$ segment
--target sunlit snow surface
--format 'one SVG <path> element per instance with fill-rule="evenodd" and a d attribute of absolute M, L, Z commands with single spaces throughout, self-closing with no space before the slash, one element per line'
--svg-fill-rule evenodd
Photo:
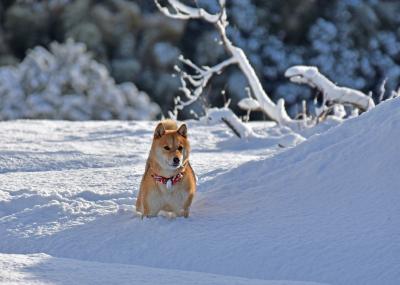
<path fill-rule="evenodd" d="M 288 284 L 264 280 L 291 280 L 335 284 L 400 284 L 400 278 L 400 143 L 400 100 L 392 100 L 357 118 L 324 132 L 324 126 L 317 129 L 324 134 L 312 136 L 306 141 L 294 147 L 300 141 L 288 130 L 278 128 L 268 123 L 251 124 L 262 137 L 239 141 L 225 125 L 207 126 L 194 122 L 188 122 L 192 148 L 192 164 L 199 177 L 198 194 L 194 200 L 190 219 L 161 217 L 141 220 L 133 213 L 135 200 L 150 145 L 155 122 L 90 122 L 80 123 L 49 121 L 0 122 L 0 254 L 0 281 L 22 283 L 78 283 L 109 284 L 113 280 L 117 283 L 135 284 L 157 284 L 161 279 L 172 280 L 169 284 L 180 284 L 173 278 L 182 277 L 182 284 Z M 74 276 L 68 273 L 83 267 Z M 143 283 L 143 274 L 149 278 Z"/>

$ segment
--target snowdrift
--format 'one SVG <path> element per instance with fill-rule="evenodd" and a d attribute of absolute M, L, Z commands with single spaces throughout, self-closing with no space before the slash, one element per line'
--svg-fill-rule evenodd
<path fill-rule="evenodd" d="M 79 261 L 74 259 L 56 258 L 43 254 L 24 255 L 6 254 L 0 254 L 0 283 L 5 284 L 80 284 L 136 284 L 149 285 L 158 284 L 171 285 L 184 284 L 207 285 L 286 285 L 324 285 L 319 283 L 307 282 L 281 281 L 270 281 L 242 278 L 211 274 L 196 272 L 189 272 L 174 270 L 157 269 L 133 265 L 115 264 Z"/>
<path fill-rule="evenodd" d="M 143 167 L 151 135 L 151 123 L 73 123 L 21 122 L 0 124 L 0 133 L 9 135 L 0 150 L 0 164 L 4 170 L 0 181 L 0 216 L 0 252 L 11 254 L 44 253 L 57 257 L 112 263 L 120 263 L 175 270 L 193 271 L 265 280 L 292 280 L 339 284 L 400 284 L 400 206 L 399 177 L 400 99 L 394 99 L 355 119 L 350 120 L 289 150 L 283 151 L 277 146 L 271 146 L 267 149 L 249 142 L 253 148 L 246 151 L 242 141 L 234 138 L 224 130 L 223 126 L 209 127 L 192 124 L 193 165 L 200 175 L 199 192 L 193 205 L 191 218 L 170 220 L 162 217 L 140 221 L 130 210 Z M 12 129 L 36 133 L 24 141 Z M 41 149 L 48 148 L 56 154 L 56 158 Z M 228 150 L 220 147 L 227 142 L 231 146 Z M 25 151 L 16 152 L 15 144 Z M 2 269 L 13 266 L 2 263 Z M 45 130 L 37 125 L 47 125 Z"/>

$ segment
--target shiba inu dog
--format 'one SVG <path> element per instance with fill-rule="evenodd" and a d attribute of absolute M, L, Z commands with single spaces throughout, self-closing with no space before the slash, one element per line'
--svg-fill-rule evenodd
<path fill-rule="evenodd" d="M 154 217 L 162 210 L 175 213 L 176 216 L 181 216 L 188 217 L 190 208 L 196 189 L 196 178 L 193 170 L 189 162 L 190 145 L 187 136 L 187 127 L 184 123 L 178 128 L 177 123 L 171 120 L 164 120 L 159 123 L 155 130 L 152 145 L 146 165 L 145 172 L 142 179 L 136 205 L 136 210 L 142 214 L 142 217 Z"/>

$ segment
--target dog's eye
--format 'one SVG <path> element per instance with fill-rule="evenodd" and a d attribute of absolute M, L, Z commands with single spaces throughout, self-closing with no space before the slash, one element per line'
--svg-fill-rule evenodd
<path fill-rule="evenodd" d="M 181 147 L 180 145 L 178 148 L 179 151 L 182 151 L 183 149 L 182 145 Z"/>
<path fill-rule="evenodd" d="M 168 146 L 164 146 L 165 151 L 166 150 L 170 150 L 170 147 Z"/>

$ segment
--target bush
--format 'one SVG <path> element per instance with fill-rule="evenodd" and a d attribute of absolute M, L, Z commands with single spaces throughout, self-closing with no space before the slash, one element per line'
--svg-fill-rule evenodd
<path fill-rule="evenodd" d="M 116 85 L 105 66 L 92 59 L 84 44 L 68 40 L 65 44 L 52 43 L 49 50 L 39 46 L 28 52 L 27 56 L 17 67 L 9 66 L 0 68 L 0 120 L 6 120 L 22 118 L 39 119 L 93 120 L 108 120 L 112 119 L 131 120 L 142 120 L 155 118 L 161 112 L 157 104 L 151 102 L 147 94 L 138 90 L 134 84 L 129 82 Z"/>

